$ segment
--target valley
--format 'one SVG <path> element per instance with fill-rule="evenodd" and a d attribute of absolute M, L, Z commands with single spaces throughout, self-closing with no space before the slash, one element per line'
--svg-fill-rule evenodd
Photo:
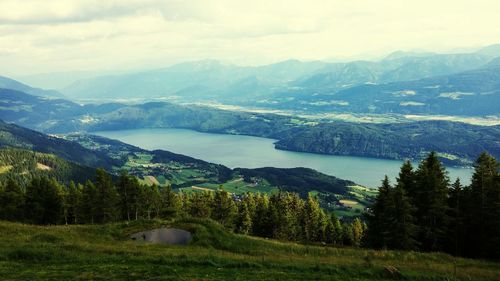
<path fill-rule="evenodd" d="M 250 1 L 234 0 L 188 1 L 126 0 L 122 1 L 0 0 L 0 281 L 138 280 L 192 281 L 246 280 L 423 281 L 500 281 L 500 41 L 500 0 L 392 1 Z"/>
<path fill-rule="evenodd" d="M 95 134 L 120 141 L 149 150 L 162 149 L 186 155 L 211 162 L 221 164 L 231 168 L 246 168 L 275 167 L 284 168 L 305 167 L 313 169 L 323 173 L 351 180 L 357 183 L 374 189 L 379 186 L 383 175 L 388 175 L 391 179 L 395 178 L 402 161 L 357 157 L 326 155 L 303 153 L 274 149 L 275 140 L 248 136 L 206 133 L 182 129 L 138 129 L 136 130 L 112 131 L 99 131 Z M 459 178 L 466 184 L 469 179 L 473 169 L 447 167 L 451 179 Z"/>
<path fill-rule="evenodd" d="M 233 167 L 231 169 L 223 165 L 215 164 L 163 150 L 143 149 L 121 142 L 97 136 L 89 135 L 74 134 L 62 136 L 67 140 L 81 144 L 82 146 L 119 162 L 110 171 L 115 174 L 125 171 L 139 178 L 142 184 L 151 185 L 156 184 L 162 187 L 170 187 L 179 192 L 192 192 L 215 191 L 221 188 L 235 195 L 240 196 L 248 192 L 273 194 L 283 191 L 295 192 L 306 198 L 310 194 L 318 196 L 321 206 L 347 219 L 360 216 L 364 209 L 368 207 L 377 193 L 376 190 L 360 186 L 353 181 L 326 175 L 308 168 L 272 168 L 268 167 L 250 169 Z M 355 204 L 344 204 L 341 200 L 349 200 Z"/>

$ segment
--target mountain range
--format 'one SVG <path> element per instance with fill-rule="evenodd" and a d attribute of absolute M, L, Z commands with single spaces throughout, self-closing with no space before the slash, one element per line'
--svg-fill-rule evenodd
<path fill-rule="evenodd" d="M 119 75 L 111 75 L 79 80 L 60 90 L 67 98 L 84 100 L 121 99 L 143 99 L 165 98 L 183 101 L 216 101 L 226 103 L 279 108 L 305 109 L 311 111 L 322 110 L 323 101 L 315 96 L 329 97 L 330 101 L 325 101 L 340 107 L 327 108 L 349 111 L 350 107 L 341 107 L 350 101 L 338 100 L 345 95 L 333 98 L 338 93 L 348 94 L 350 89 L 356 88 L 352 91 L 364 91 L 366 86 L 375 85 L 382 87 L 397 88 L 406 86 L 408 91 L 417 91 L 410 82 L 429 79 L 433 80 L 481 69 L 484 72 L 496 57 L 500 57 L 500 45 L 493 45 L 472 53 L 454 54 L 416 53 L 396 52 L 378 61 L 357 61 L 342 63 L 331 63 L 319 61 L 305 62 L 290 60 L 268 65 L 253 67 L 243 67 L 210 60 L 182 63 L 166 68 Z M 448 90 L 454 86 L 444 83 L 441 89 Z M 405 112 L 407 108 L 400 109 L 391 108 L 392 111 Z M 378 111 L 391 112 L 383 107 Z M 411 107 L 413 103 L 406 103 Z M 491 68 L 492 72 L 498 71 Z M 396 84 L 402 83 L 401 87 Z"/>

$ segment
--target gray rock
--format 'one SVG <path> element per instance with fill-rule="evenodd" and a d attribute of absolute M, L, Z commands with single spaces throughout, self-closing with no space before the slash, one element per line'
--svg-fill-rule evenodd
<path fill-rule="evenodd" d="M 137 241 L 143 241 L 147 242 L 164 244 L 175 245 L 187 245 L 192 238 L 192 234 L 185 230 L 173 228 L 161 228 L 157 229 L 152 230 L 139 232 L 131 235 L 131 239 Z"/>

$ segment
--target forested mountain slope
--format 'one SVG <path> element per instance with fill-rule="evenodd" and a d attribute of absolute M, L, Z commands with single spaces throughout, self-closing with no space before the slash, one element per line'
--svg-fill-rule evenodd
<path fill-rule="evenodd" d="M 102 167 L 109 168 L 120 163 L 118 160 L 109 158 L 107 155 L 90 150 L 83 147 L 77 143 L 65 140 L 61 138 L 50 136 L 22 127 L 12 124 L 8 124 L 0 120 L 0 147 L 9 147 L 18 148 L 56 155 L 67 160 L 93 167 Z"/>
<path fill-rule="evenodd" d="M 0 77 L 0 88 L 4 88 L 14 90 L 25 92 L 34 95 L 38 96 L 56 98 L 60 98 L 64 96 L 60 93 L 54 90 L 46 90 L 29 86 L 13 79 L 7 77 L 1 76 Z"/>
<path fill-rule="evenodd" d="M 0 181 L 5 181 L 8 179 L 14 179 L 18 182 L 26 184 L 33 178 L 44 176 L 53 177 L 59 181 L 67 183 L 71 181 L 82 183 L 95 177 L 95 169 L 77 164 L 63 159 L 52 154 L 48 154 L 22 149 L 0 148 Z"/>
<path fill-rule="evenodd" d="M 4 94 L 0 99 L 3 107 L 0 111 L 0 118 L 41 131 L 52 133 L 84 132 L 146 128 L 183 128 L 206 132 L 249 135 L 272 138 L 278 140 L 276 147 L 280 149 L 329 154 L 366 156 L 392 159 L 417 158 L 435 149 L 448 164 L 469 165 L 480 152 L 484 150 L 499 158 L 499 126 L 479 126 L 447 121 L 424 121 L 381 124 L 354 123 L 326 120 L 314 120 L 292 116 L 230 111 L 192 105 L 188 106 L 162 102 L 155 102 L 140 104 L 121 104 L 117 103 L 81 105 L 63 100 L 48 100 L 9 90 L 0 90 Z M 493 107 L 497 104 L 487 105 Z"/>

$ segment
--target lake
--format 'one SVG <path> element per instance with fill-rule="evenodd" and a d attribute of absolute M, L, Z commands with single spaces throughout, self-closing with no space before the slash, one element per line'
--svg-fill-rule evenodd
<path fill-rule="evenodd" d="M 183 129 L 135 129 L 133 130 L 107 131 L 95 132 L 94 134 L 124 142 L 147 150 L 162 149 L 215 163 L 222 164 L 231 168 L 239 167 L 246 168 L 271 167 L 289 168 L 294 167 L 308 167 L 339 178 L 351 180 L 359 184 L 370 187 L 377 187 L 386 173 L 393 183 L 403 161 L 358 157 L 324 155 L 278 150 L 273 147 L 275 140 L 257 137 L 236 135 L 204 133 Z M 463 183 L 468 184 L 473 170 L 466 168 L 452 168 L 448 167 L 449 177 L 454 180 L 458 176 Z"/>

